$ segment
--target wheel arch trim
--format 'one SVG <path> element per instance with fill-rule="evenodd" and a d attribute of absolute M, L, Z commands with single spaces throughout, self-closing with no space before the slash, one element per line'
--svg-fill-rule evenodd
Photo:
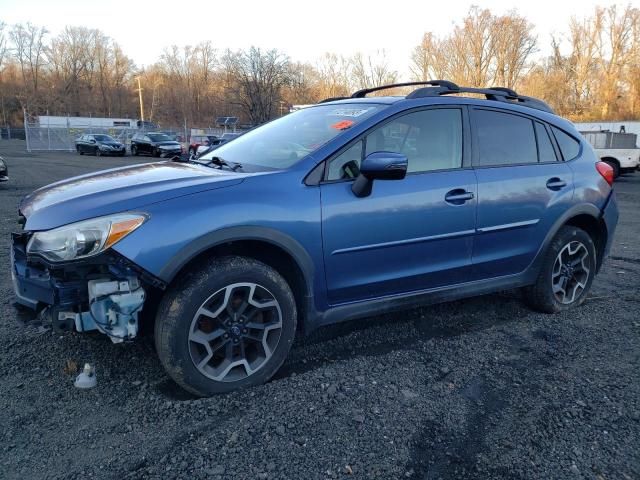
<path fill-rule="evenodd" d="M 593 218 L 595 221 L 600 222 L 602 218 L 602 211 L 593 204 L 584 203 L 574 206 L 568 210 L 559 218 L 556 221 L 547 233 L 534 259 L 527 269 L 528 270 L 537 272 L 540 268 L 548 247 L 560 229 L 562 227 L 567 224 L 573 218 L 582 215 L 587 215 Z M 596 259 L 600 265 L 603 259 Z"/>
<path fill-rule="evenodd" d="M 161 270 L 158 276 L 169 284 L 188 263 L 199 255 L 218 246 L 234 241 L 262 241 L 282 249 L 296 262 L 304 277 L 308 296 L 313 296 L 314 289 L 314 277 L 315 271 L 314 264 L 309 254 L 301 244 L 290 236 L 272 228 L 259 226 L 240 226 L 236 227 L 230 227 L 210 232 L 194 240 L 181 249 Z"/>

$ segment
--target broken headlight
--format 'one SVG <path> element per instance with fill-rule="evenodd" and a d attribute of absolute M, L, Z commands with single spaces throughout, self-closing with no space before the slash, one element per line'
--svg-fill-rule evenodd
<path fill-rule="evenodd" d="M 95 255 L 107 249 L 143 224 L 147 217 L 143 214 L 117 214 L 83 221 L 63 226 L 49 231 L 35 232 L 27 245 L 27 253 L 32 254 L 38 254 L 50 261 L 55 262 L 70 261 Z"/>

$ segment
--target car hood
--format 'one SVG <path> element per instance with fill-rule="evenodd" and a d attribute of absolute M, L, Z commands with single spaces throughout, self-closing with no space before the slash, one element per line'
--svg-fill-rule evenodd
<path fill-rule="evenodd" d="M 20 204 L 20 212 L 26 219 L 25 230 L 45 230 L 81 220 L 124 211 L 139 209 L 143 206 L 198 192 L 225 187 L 241 183 L 249 174 L 209 168 L 192 164 L 169 162 L 156 162 L 106 170 L 64 180 L 41 188 L 26 196 Z"/>

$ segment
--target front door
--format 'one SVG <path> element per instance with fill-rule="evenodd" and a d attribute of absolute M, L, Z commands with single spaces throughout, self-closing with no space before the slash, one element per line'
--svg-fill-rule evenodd
<path fill-rule="evenodd" d="M 476 180 L 474 170 L 463 167 L 469 141 L 462 108 L 432 108 L 412 112 L 395 118 L 376 128 L 330 160 L 326 181 L 321 186 L 323 243 L 328 294 L 330 303 L 335 304 L 450 285 L 464 281 L 470 270 L 476 212 Z M 363 157 L 375 151 L 389 151 L 404 154 L 408 159 L 408 173 L 404 180 L 375 181 L 370 196 L 358 199 L 351 191 L 351 179 Z"/>

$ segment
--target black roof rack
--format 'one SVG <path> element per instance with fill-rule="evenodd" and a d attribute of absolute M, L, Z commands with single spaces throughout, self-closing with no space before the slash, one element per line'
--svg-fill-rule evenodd
<path fill-rule="evenodd" d="M 478 88 L 456 86 L 457 88 L 451 89 L 444 87 L 429 87 L 417 89 L 409 94 L 406 98 L 419 98 L 451 94 L 468 93 L 484 95 L 486 99 L 496 101 L 519 104 L 542 111 L 550 113 L 554 113 L 550 106 L 543 101 L 538 99 L 526 96 L 520 95 L 512 89 L 504 87 Z"/>
<path fill-rule="evenodd" d="M 359 90 L 352 94 L 350 98 L 364 98 L 368 94 L 376 91 L 400 87 L 412 86 L 425 85 L 445 87 L 452 90 L 460 88 L 454 83 L 449 81 L 443 80 L 434 80 L 430 81 L 425 81 L 411 82 L 392 84 L 369 88 Z"/>
<path fill-rule="evenodd" d="M 324 103 L 340 100 L 348 99 L 350 97 L 341 96 L 338 96 L 334 97 L 330 97 L 322 100 L 318 102 L 319 104 Z"/>
<path fill-rule="evenodd" d="M 452 82 L 444 80 L 433 80 L 429 81 L 412 82 L 392 84 L 382 86 L 359 90 L 352 94 L 350 98 L 363 98 L 368 94 L 377 91 L 399 87 L 428 85 L 426 87 L 420 88 L 415 90 L 405 97 L 406 99 L 420 98 L 453 94 L 468 93 L 484 95 L 486 99 L 490 100 L 522 105 L 549 113 L 555 113 L 544 101 L 531 97 L 520 95 L 514 90 L 504 87 L 478 88 L 468 87 L 461 87 Z M 334 98 L 323 100 L 325 102 L 341 99 L 345 99 L 344 98 Z"/>

